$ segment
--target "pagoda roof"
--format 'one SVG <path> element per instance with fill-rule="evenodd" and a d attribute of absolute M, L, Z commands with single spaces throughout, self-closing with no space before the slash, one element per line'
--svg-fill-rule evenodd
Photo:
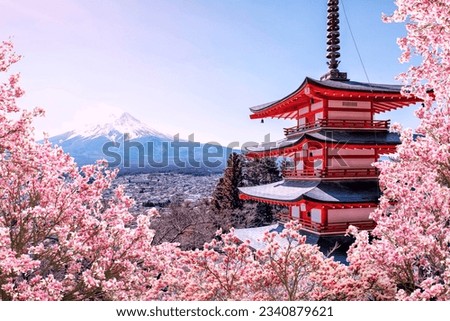
<path fill-rule="evenodd" d="M 249 108 L 252 113 L 251 118 L 263 118 L 268 117 L 289 118 L 288 116 L 292 111 L 310 104 L 311 99 L 330 99 L 361 100 L 359 101 L 369 100 L 373 102 L 373 107 L 375 112 L 383 112 L 403 107 L 421 101 L 420 99 L 412 96 L 406 96 L 401 93 L 402 85 L 368 83 L 346 80 L 317 80 L 307 76 L 300 86 L 295 91 L 283 98 L 267 103 Z"/>
<path fill-rule="evenodd" d="M 355 145 L 368 147 L 376 145 L 375 146 L 385 147 L 387 145 L 393 147 L 400 144 L 400 139 L 399 134 L 386 131 L 368 131 L 348 130 L 344 131 L 338 130 L 323 129 L 313 132 L 303 132 L 296 136 L 283 139 L 277 142 L 251 147 L 246 147 L 246 151 L 249 153 L 272 153 L 279 154 L 281 150 L 287 151 L 296 147 L 301 147 L 306 141 L 313 141 L 333 144 L 336 145 Z"/>
<path fill-rule="evenodd" d="M 265 233 L 277 232 L 276 239 L 278 243 L 283 246 L 287 246 L 288 244 L 286 238 L 282 238 L 278 235 L 285 227 L 277 223 L 269 226 L 235 229 L 234 234 L 239 240 L 244 241 L 249 241 L 252 248 L 256 250 L 264 249 L 267 245 L 267 243 L 263 241 L 263 237 Z"/>
<path fill-rule="evenodd" d="M 379 187 L 378 180 L 372 179 L 370 180 L 352 180 L 332 181 L 326 180 L 322 181 L 318 180 L 314 181 L 308 180 L 286 180 L 279 182 L 263 185 L 248 187 L 243 187 L 239 188 L 240 192 L 245 195 L 244 198 L 258 200 L 277 201 L 283 203 L 295 203 L 302 200 L 310 200 L 325 203 L 368 203 L 377 202 L 381 194 Z"/>
<path fill-rule="evenodd" d="M 402 85 L 388 84 L 366 83 L 348 80 L 344 81 L 330 80 L 329 79 L 320 81 L 307 77 L 308 82 L 313 83 L 324 88 L 332 88 L 345 90 L 352 91 L 369 92 L 384 93 L 400 93 L 401 89 L 402 89 Z"/>

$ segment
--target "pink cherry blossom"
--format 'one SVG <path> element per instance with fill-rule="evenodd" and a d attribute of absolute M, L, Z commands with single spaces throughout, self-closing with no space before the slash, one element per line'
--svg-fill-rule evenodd
<path fill-rule="evenodd" d="M 401 61 L 408 62 L 414 56 L 422 60 L 420 64 L 410 66 L 407 72 L 400 75 L 405 84 L 405 94 L 412 94 L 424 99 L 424 105 L 415 113 L 421 122 L 417 132 L 422 135 L 413 140 L 412 130 L 394 128 L 401 133 L 402 143 L 397 150 L 398 155 L 394 162 L 377 164 L 381 171 L 380 186 L 383 192 L 379 207 L 371 216 L 378 223 L 373 233 L 374 240 L 370 241 L 367 233 L 356 234 L 357 240 L 349 255 L 350 266 L 359 276 L 359 283 L 373 299 L 428 300 L 450 300 L 449 262 L 450 208 L 450 121 L 449 113 L 450 83 L 450 16 L 448 11 L 450 1 L 396 0 L 397 10 L 391 17 L 384 17 L 388 22 L 406 22 L 407 35 L 398 41 L 400 47 L 403 51 Z"/>

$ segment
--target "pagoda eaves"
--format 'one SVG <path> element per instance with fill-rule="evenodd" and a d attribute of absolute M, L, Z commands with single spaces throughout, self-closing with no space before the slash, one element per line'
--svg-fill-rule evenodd
<path fill-rule="evenodd" d="M 373 113 L 377 113 L 384 112 L 407 106 L 422 101 L 414 96 L 405 96 L 401 91 L 402 85 L 378 84 L 366 83 L 347 80 L 316 80 L 307 76 L 298 89 L 285 97 L 276 101 L 256 106 L 250 108 L 251 114 L 250 119 L 269 118 L 275 118 L 294 119 L 298 117 L 298 111 L 306 107 L 310 107 L 314 102 L 321 101 L 326 102 L 330 100 L 361 101 L 366 101 L 370 102 Z M 323 108 L 327 108 L 324 104 Z"/>
<path fill-rule="evenodd" d="M 386 131 L 359 131 L 327 130 L 324 129 L 302 133 L 294 137 L 286 138 L 274 143 L 257 146 L 250 146 L 246 147 L 246 156 L 254 158 L 262 157 L 287 156 L 296 152 L 302 151 L 305 145 L 309 145 L 310 150 L 315 143 L 315 149 L 323 148 L 334 149 L 375 149 L 378 154 L 385 154 L 395 152 L 396 147 L 400 142 L 399 135 L 395 133 L 391 133 Z"/>

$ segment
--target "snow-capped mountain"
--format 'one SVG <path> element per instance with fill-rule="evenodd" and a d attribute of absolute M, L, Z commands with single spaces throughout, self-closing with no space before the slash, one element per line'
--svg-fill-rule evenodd
<path fill-rule="evenodd" d="M 216 171 L 225 166 L 228 150 L 223 148 L 225 154 L 209 161 L 219 160 L 221 165 L 208 169 L 202 161 L 205 157 L 204 153 L 209 151 L 202 144 L 193 143 L 194 150 L 185 148 L 187 143 L 183 141 L 184 147 L 177 150 L 174 146 L 172 136 L 160 132 L 140 121 L 128 113 L 124 113 L 118 116 L 110 115 L 102 122 L 66 132 L 49 138 L 50 142 L 61 147 L 74 158 L 78 165 L 91 164 L 100 159 L 106 159 L 112 167 L 127 168 L 150 168 L 154 170 L 183 169 L 199 167 L 211 171 Z M 186 164 L 183 168 L 182 163 Z"/>
<path fill-rule="evenodd" d="M 153 144 L 152 154 L 160 155 L 162 148 L 162 142 L 168 142 L 172 141 L 171 136 L 160 132 L 140 121 L 128 113 L 124 113 L 120 115 L 109 115 L 101 122 L 96 124 L 86 125 L 81 128 L 72 130 L 49 138 L 50 142 L 63 148 L 65 152 L 71 154 L 80 165 L 93 163 L 99 159 L 106 159 L 109 161 L 120 156 L 122 162 L 124 154 L 124 141 L 130 142 L 140 142 L 142 146 L 146 146 L 149 142 Z M 130 149 L 129 157 L 130 162 L 141 155 L 135 155 L 138 151 Z M 149 151 L 145 151 L 147 155 Z"/>
<path fill-rule="evenodd" d="M 118 117 L 112 114 L 108 116 L 104 122 L 91 125 L 86 125 L 80 129 L 71 131 L 62 135 L 68 135 L 67 140 L 77 137 L 85 139 L 93 139 L 101 137 L 105 137 L 112 141 L 116 141 L 123 137 L 127 133 L 128 139 L 134 139 L 149 136 L 159 137 L 170 140 L 170 136 L 162 133 L 143 123 L 128 113 L 125 112 Z"/>

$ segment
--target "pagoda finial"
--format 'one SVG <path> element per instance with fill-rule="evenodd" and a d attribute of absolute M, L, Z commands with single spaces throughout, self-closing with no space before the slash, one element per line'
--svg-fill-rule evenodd
<path fill-rule="evenodd" d="M 338 68 L 340 61 L 336 59 L 340 58 L 340 49 L 339 14 L 339 0 L 328 0 L 328 7 L 327 38 L 327 44 L 328 46 L 327 51 L 328 53 L 326 57 L 330 60 L 326 63 L 328 64 L 329 72 L 322 76 L 320 80 L 347 80 L 347 74 L 339 71 Z"/>

